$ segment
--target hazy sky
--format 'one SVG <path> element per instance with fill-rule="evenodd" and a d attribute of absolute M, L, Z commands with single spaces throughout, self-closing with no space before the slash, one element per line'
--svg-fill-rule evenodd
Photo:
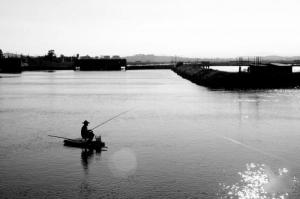
<path fill-rule="evenodd" d="M 282 55 L 287 56 L 300 55 L 300 0 L 294 0 L 0 0 L 0 48 L 5 52 L 14 52 L 35 55 L 45 54 L 49 49 L 55 49 L 57 54 L 73 55 L 77 53 L 81 55 L 131 55 L 141 53 L 147 54 L 170 55 L 197 57 L 233 57 L 247 55 L 251 56 L 258 55 Z"/>

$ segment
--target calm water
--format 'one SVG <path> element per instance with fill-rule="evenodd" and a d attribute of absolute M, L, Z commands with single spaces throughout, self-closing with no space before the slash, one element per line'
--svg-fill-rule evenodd
<path fill-rule="evenodd" d="M 247 193 L 253 198 L 268 197 L 300 198 L 299 180 L 300 176 L 300 90 L 275 90 L 231 91 L 210 90 L 192 83 L 167 70 L 147 70 L 145 71 L 95 72 L 84 72 L 62 71 L 50 73 L 44 72 L 27 72 L 8 78 L 0 78 L 0 198 L 231 198 L 244 198 Z M 89 120 L 92 127 L 128 109 L 132 110 L 97 129 L 95 133 L 101 136 L 108 146 L 107 150 L 100 153 L 62 146 L 62 140 L 46 136 L 50 134 L 73 138 L 79 137 L 82 121 Z"/>

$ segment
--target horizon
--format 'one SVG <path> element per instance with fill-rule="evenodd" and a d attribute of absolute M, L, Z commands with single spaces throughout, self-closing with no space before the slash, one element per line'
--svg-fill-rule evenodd
<path fill-rule="evenodd" d="M 0 48 L 5 52 L 37 56 L 46 54 L 48 50 L 54 49 L 57 55 L 71 56 L 76 54 L 93 56 L 108 55 L 132 56 L 138 54 L 152 54 L 158 56 L 171 56 L 197 58 L 212 57 L 225 58 L 261 56 L 277 56 L 288 57 L 299 56 L 300 48 L 300 29 L 297 24 L 300 14 L 297 10 L 300 6 L 300 2 L 295 0 L 251 0 L 229 0 L 225 1 L 213 0 L 196 1 L 168 0 L 161 2 L 157 1 L 147 1 L 129 0 L 125 2 L 120 0 L 104 0 L 100 1 L 92 0 L 82 2 L 78 0 L 48 1 L 29 0 L 20 2 L 16 0 L 0 0 Z"/>
<path fill-rule="evenodd" d="M 255 56 L 249 56 L 245 55 L 236 57 L 193 57 L 173 55 L 159 55 L 148 53 L 150 54 L 144 54 L 139 53 L 139 54 L 130 55 L 122 56 L 119 57 L 123 58 L 139 56 L 146 56 L 165 57 L 171 57 L 175 58 L 192 59 L 228 59 L 247 58 L 253 58 L 257 57 L 264 58 L 274 57 L 283 58 L 300 58 L 300 55 L 293 55 L 289 56 L 275 55 Z M 9 52 L 3 51 L 3 49 L 1 49 L 3 52 L 4 55 L 10 54 L 12 56 L 25 56 L 38 57 L 42 57 L 47 55 L 47 52 L 43 54 L 38 55 L 34 55 L 18 53 Z M 89 56 L 92 58 L 100 58 L 104 56 L 111 56 L 109 57 L 116 56 L 120 56 L 118 55 L 109 55 L 105 54 L 98 56 L 100 55 L 91 56 L 93 55 L 84 54 L 80 55 L 79 53 L 79 57 Z M 56 51 L 55 53 L 56 57 L 60 57 L 62 55 L 66 57 L 75 57 L 76 55 L 77 54 L 70 55 L 60 54 L 56 54 Z"/>

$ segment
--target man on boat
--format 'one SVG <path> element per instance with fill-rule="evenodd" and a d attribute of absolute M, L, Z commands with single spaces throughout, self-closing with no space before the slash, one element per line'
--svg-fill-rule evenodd
<path fill-rule="evenodd" d="M 89 141 L 87 142 L 91 142 L 93 140 L 94 136 L 94 134 L 92 130 L 88 130 L 88 128 L 87 128 L 89 123 L 86 119 L 83 123 L 83 125 L 81 129 L 81 135 L 83 139 Z"/>

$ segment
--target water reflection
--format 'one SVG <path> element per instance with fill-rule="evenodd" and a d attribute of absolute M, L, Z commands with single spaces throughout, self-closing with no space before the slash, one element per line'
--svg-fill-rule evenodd
<path fill-rule="evenodd" d="M 102 150 L 103 151 L 104 151 L 103 149 L 97 150 L 87 148 L 83 148 L 85 149 L 82 149 L 81 156 L 81 161 L 83 168 L 87 173 L 88 169 L 88 168 L 91 163 L 93 160 L 94 155 L 98 156 L 100 158 Z"/>
<path fill-rule="evenodd" d="M 247 112 L 247 109 L 253 111 L 253 115 L 256 120 L 260 120 L 261 103 L 270 101 L 270 99 L 265 99 L 266 95 L 265 97 L 262 92 L 266 92 L 267 91 L 262 91 L 255 90 L 251 91 L 242 91 L 238 92 L 237 97 L 238 108 L 240 119 L 241 120 L 249 117 L 249 115 L 243 115 L 243 110 L 244 108 Z"/>
<path fill-rule="evenodd" d="M 278 169 L 278 173 L 275 173 L 267 166 L 263 164 L 257 164 L 251 163 L 246 165 L 246 170 L 238 173 L 240 178 L 240 181 L 232 185 L 220 184 L 220 191 L 219 195 L 221 199 L 251 199 L 259 199 L 263 198 L 268 199 L 285 199 L 289 197 L 289 193 L 294 191 L 298 185 L 298 181 L 295 177 L 291 177 L 288 172 L 287 168 Z"/>

